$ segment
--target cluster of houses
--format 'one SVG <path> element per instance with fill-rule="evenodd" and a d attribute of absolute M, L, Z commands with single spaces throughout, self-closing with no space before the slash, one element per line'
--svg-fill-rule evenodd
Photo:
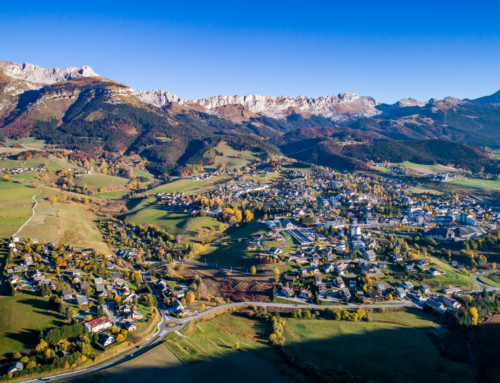
<path fill-rule="evenodd" d="M 0 168 L 0 173 L 5 174 L 14 175 L 27 172 L 43 172 L 47 170 L 44 166 L 40 166 L 38 167 L 33 167 L 25 168 L 21 167 L 7 168 Z"/>
<path fill-rule="evenodd" d="M 167 300 L 172 305 L 170 312 L 178 317 L 182 318 L 188 316 L 189 312 L 182 303 L 181 301 L 185 296 L 188 289 L 187 285 L 179 285 L 179 289 L 170 288 L 167 281 L 162 279 L 157 279 L 156 286 L 158 290 Z"/>

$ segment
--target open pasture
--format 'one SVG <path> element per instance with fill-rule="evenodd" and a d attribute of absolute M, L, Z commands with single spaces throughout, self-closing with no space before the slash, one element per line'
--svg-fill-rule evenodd
<path fill-rule="evenodd" d="M 71 169 L 80 168 L 60 158 L 51 156 L 45 158 L 38 156 L 26 161 L 13 160 L 9 159 L 0 162 L 0 168 L 15 168 L 19 167 L 26 168 L 33 168 L 40 167 L 46 165 L 48 169 L 52 170 Z"/>
<path fill-rule="evenodd" d="M 199 181 L 192 180 L 188 178 L 184 178 L 175 180 L 167 184 L 159 186 L 149 191 L 149 194 L 152 195 L 160 193 L 183 192 L 187 194 L 193 194 L 198 192 L 202 192 L 199 190 L 202 189 L 207 190 L 216 188 L 217 186 L 226 182 L 232 178 L 229 176 L 221 176 L 219 177 L 213 177 L 209 180 Z"/>
<path fill-rule="evenodd" d="M 438 164 L 434 165 L 430 165 L 418 164 L 407 161 L 406 161 L 401 164 L 401 165 L 418 172 L 424 174 L 431 174 L 446 173 L 458 171 L 454 167 L 446 166 Z"/>
<path fill-rule="evenodd" d="M 74 184 L 79 187 L 85 186 L 95 188 L 107 187 L 116 186 L 123 186 L 130 182 L 125 178 L 114 176 L 102 174 L 88 174 L 79 176 L 74 179 Z"/>
<path fill-rule="evenodd" d="M 223 164 L 227 168 L 241 168 L 245 166 L 249 163 L 256 158 L 255 153 L 248 151 L 243 151 L 235 149 L 230 146 L 225 141 L 221 141 L 216 149 L 224 154 L 221 156 L 216 155 L 214 164 L 205 166 L 206 169 L 217 169 L 218 164 Z M 241 155 L 241 158 L 237 157 Z"/>
<path fill-rule="evenodd" d="M 33 149 L 42 150 L 46 148 L 47 144 L 45 140 L 40 140 L 33 137 L 28 137 L 19 140 L 11 139 L 7 139 L 6 144 L 6 146 L 20 145 L 29 150 L 29 149 Z"/>
<path fill-rule="evenodd" d="M 442 356 L 436 346 L 421 328 L 408 327 L 391 323 L 307 320 L 289 319 L 285 328 L 284 336 L 286 340 L 285 348 L 294 352 L 299 363 L 311 362 L 321 369 L 336 368 L 340 367 L 375 382 L 387 382 L 391 383 L 432 381 L 473 383 L 475 374 L 472 366 L 447 359 Z M 444 367 L 445 374 L 439 372 L 440 366 Z M 407 354 L 411 349 L 411 357 Z M 391 317 L 385 317 L 387 321 Z M 425 362 L 425 368 L 421 367 Z"/>
<path fill-rule="evenodd" d="M 175 236 L 184 232 L 188 228 L 189 224 L 194 218 L 194 217 L 186 213 L 177 213 L 166 211 L 163 206 L 159 205 L 151 204 L 137 210 L 126 217 L 126 221 L 133 223 L 136 225 L 144 225 L 155 224 L 159 226 L 170 234 Z"/>
<path fill-rule="evenodd" d="M 210 249 L 194 258 L 198 260 L 209 263 L 217 263 L 225 266 L 240 267 L 248 269 L 252 266 L 259 263 L 255 257 L 260 252 L 247 249 L 249 246 L 246 241 L 253 235 L 262 234 L 267 232 L 267 227 L 259 223 L 251 223 L 212 243 Z"/>
<path fill-rule="evenodd" d="M 33 196 L 37 194 L 40 191 L 20 184 L 1 180 L 0 183 L 0 238 L 5 238 L 10 237 L 15 234 L 18 230 L 32 215 L 32 207 L 34 203 Z"/>
<path fill-rule="evenodd" d="M 23 351 L 35 347 L 38 342 L 37 333 L 37 328 L 42 329 L 57 327 L 63 324 L 62 318 L 55 314 L 48 312 L 48 298 L 42 298 L 36 293 L 27 290 L 15 297 L 2 297 L 0 300 L 0 330 L 0 356 L 4 356 L 19 351 Z"/>

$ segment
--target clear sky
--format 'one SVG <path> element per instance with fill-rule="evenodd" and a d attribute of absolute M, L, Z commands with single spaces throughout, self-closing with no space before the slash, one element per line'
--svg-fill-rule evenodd
<path fill-rule="evenodd" d="M 45 67 L 56 67 L 89 65 L 99 74 L 142 90 L 161 89 L 170 91 L 183 98 L 200 98 L 221 94 L 232 95 L 261 94 L 266 95 L 317 96 L 350 92 L 374 97 L 378 101 L 392 103 L 404 97 L 411 97 L 423 100 L 446 97 L 473 98 L 491 94 L 500 89 L 500 1 L 336 1 L 253 0 L 189 1 L 47 1 L 3 1 L 0 13 L 1 59 L 21 63 L 28 62 Z"/>

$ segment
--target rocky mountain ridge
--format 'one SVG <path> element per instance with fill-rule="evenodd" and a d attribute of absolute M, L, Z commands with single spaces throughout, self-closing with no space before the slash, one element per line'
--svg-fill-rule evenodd
<path fill-rule="evenodd" d="M 230 105 L 240 105 L 252 112 L 276 119 L 282 119 L 293 113 L 316 115 L 332 119 L 334 121 L 344 121 L 351 115 L 369 117 L 381 113 L 374 108 L 377 104 L 376 100 L 371 97 L 360 96 L 350 93 L 342 93 L 336 96 L 312 97 L 299 96 L 294 98 L 289 96 L 281 96 L 277 97 L 260 95 L 230 96 L 221 95 L 195 100 L 190 100 L 179 97 L 170 92 L 162 91 L 135 91 L 134 93 L 137 98 L 146 103 L 160 108 L 171 103 L 175 103 L 185 106 L 195 106 L 202 107 L 208 114 L 219 114 L 221 108 Z"/>
<path fill-rule="evenodd" d="M 38 89 L 44 86 L 63 81 L 67 81 L 79 77 L 101 77 L 88 66 L 76 67 L 54 68 L 46 69 L 30 63 L 18 64 L 5 61 L 0 61 L 0 68 L 4 74 L 14 79 L 23 81 L 29 89 Z"/>

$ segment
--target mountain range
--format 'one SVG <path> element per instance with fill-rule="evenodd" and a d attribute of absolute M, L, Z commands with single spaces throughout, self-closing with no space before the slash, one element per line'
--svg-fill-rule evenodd
<path fill-rule="evenodd" d="M 0 60 L 0 140 L 32 136 L 47 140 L 48 144 L 79 150 L 81 155 L 100 155 L 107 152 L 120 153 L 139 152 L 148 158 L 151 170 L 161 173 L 184 172 L 190 168 L 213 161 L 213 148 L 222 138 L 236 146 L 269 154 L 285 153 L 298 159 L 325 164 L 324 158 L 330 158 L 330 165 L 341 163 L 348 168 L 364 168 L 368 160 L 383 160 L 377 150 L 367 150 L 362 154 L 344 144 L 339 150 L 338 141 L 375 142 L 392 150 L 410 151 L 411 145 L 386 144 L 390 141 L 442 141 L 442 146 L 452 150 L 470 145 L 485 147 L 500 148 L 500 92 L 474 100 L 462 100 L 450 97 L 440 100 L 432 99 L 426 102 L 405 98 L 392 105 L 378 103 L 372 97 L 346 93 L 321 97 L 275 97 L 258 95 L 236 96 L 217 96 L 194 100 L 183 99 L 170 92 L 160 90 L 140 91 L 98 75 L 89 66 L 45 69 L 32 64 L 17 64 Z M 436 145 L 428 145 L 425 156 L 411 156 L 416 161 L 441 161 L 473 167 L 475 165 L 455 156 L 440 157 Z M 480 149 L 473 149 L 480 159 L 476 167 L 485 165 L 489 160 Z M 451 147 L 447 142 L 456 142 L 458 146 Z M 330 154 L 320 159 L 317 153 Z"/>

